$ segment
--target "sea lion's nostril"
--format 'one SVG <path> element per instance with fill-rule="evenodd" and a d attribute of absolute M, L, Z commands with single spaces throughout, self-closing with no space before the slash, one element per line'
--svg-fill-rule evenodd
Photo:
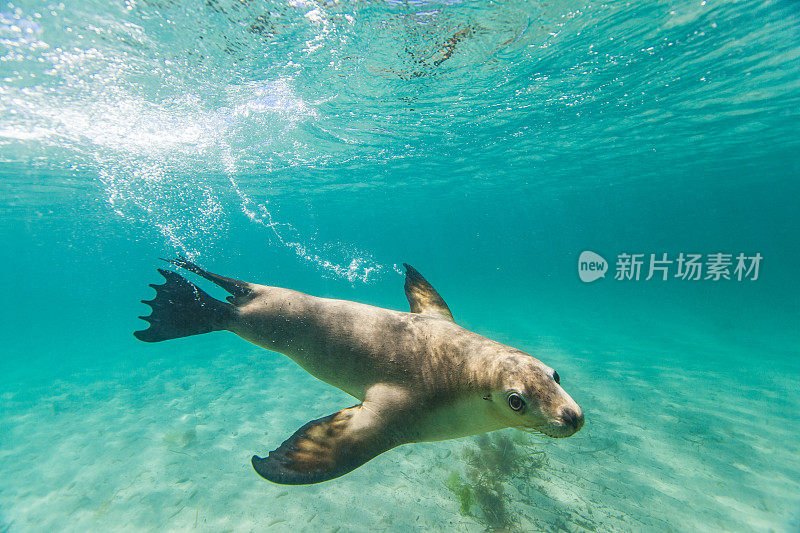
<path fill-rule="evenodd" d="M 573 408 L 565 406 L 561 408 L 561 418 L 564 424 L 570 426 L 576 430 L 576 431 L 581 428 L 584 422 L 584 417 L 582 413 L 576 412 Z"/>

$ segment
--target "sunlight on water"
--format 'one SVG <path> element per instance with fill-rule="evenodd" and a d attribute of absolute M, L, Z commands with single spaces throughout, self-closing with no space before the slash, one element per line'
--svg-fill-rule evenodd
<path fill-rule="evenodd" d="M 48 66 L 38 74 L 55 81 L 53 87 L 3 87 L 7 115 L 18 118 L 0 132 L 6 141 L 36 141 L 36 148 L 70 146 L 75 152 L 69 156 L 96 169 L 114 212 L 123 219 L 144 221 L 157 228 L 174 252 L 195 259 L 213 248 L 217 237 L 224 235 L 229 224 L 222 197 L 229 196 L 213 173 L 225 172 L 233 193 L 241 200 L 240 212 L 269 231 L 265 238 L 293 250 L 298 258 L 316 265 L 325 274 L 361 282 L 374 280 L 389 268 L 374 261 L 369 254 L 350 245 L 317 242 L 313 236 L 302 237 L 289 221 L 276 221 L 268 204 L 255 202 L 237 185 L 237 172 L 249 172 L 252 164 L 237 144 L 256 145 L 269 183 L 270 152 L 304 121 L 313 120 L 319 113 L 295 93 L 291 78 L 218 85 L 221 92 L 210 101 L 191 91 L 158 99 L 159 95 L 143 93 L 130 79 L 142 76 L 142 56 L 131 50 L 88 48 L 65 49 L 39 38 L 45 31 L 36 21 L 42 15 L 27 18 L 16 13 L 3 12 L 3 28 L 10 37 L 3 42 L 19 49 L 19 54 L 5 56 L 3 61 L 19 60 Z M 109 28 L 91 27 L 100 37 L 118 32 L 143 44 L 146 39 L 141 28 L 128 24 Z M 306 53 L 322 45 L 327 31 L 318 11 L 305 13 L 311 25 L 320 29 Z M 292 142 L 278 148 L 280 158 L 303 159 L 304 143 Z M 174 62 L 155 56 L 154 75 L 175 77 Z M 74 96 L 63 94 L 66 87 Z"/>

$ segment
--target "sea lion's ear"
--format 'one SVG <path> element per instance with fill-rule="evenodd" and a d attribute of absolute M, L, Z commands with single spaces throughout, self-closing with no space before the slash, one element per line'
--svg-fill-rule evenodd
<path fill-rule="evenodd" d="M 452 314 L 449 308 L 440 295 L 422 275 L 413 267 L 405 263 L 402 264 L 406 269 L 406 276 L 404 288 L 410 307 L 410 312 L 434 316 L 454 322 Z"/>
<path fill-rule="evenodd" d="M 252 456 L 252 464 L 257 473 L 266 479 L 275 483 L 295 485 L 323 482 L 343 475 L 357 468 L 378 455 L 398 445 L 386 430 L 383 421 L 374 411 L 358 405 L 305 424 L 280 446 L 265 458 Z"/>

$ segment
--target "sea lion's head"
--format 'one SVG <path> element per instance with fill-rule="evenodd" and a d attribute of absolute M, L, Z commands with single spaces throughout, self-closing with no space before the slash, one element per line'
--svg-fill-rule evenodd
<path fill-rule="evenodd" d="M 492 401 L 492 410 L 507 426 L 527 430 L 533 430 L 552 437 L 568 437 L 580 430 L 584 422 L 584 416 L 580 407 L 561 386 L 561 379 L 557 372 L 540 361 L 523 352 L 512 352 L 500 360 L 494 372 L 493 389 L 485 399 Z"/>

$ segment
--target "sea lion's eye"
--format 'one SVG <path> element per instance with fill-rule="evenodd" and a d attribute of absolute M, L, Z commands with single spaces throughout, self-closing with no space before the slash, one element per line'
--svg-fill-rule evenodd
<path fill-rule="evenodd" d="M 553 376 L 554 381 L 558 384 L 560 384 L 560 377 L 557 371 L 554 371 Z"/>
<path fill-rule="evenodd" d="M 519 412 L 525 407 L 525 403 L 523 399 L 519 394 L 514 392 L 514 393 L 509 394 L 508 399 L 509 407 L 513 410 Z"/>

